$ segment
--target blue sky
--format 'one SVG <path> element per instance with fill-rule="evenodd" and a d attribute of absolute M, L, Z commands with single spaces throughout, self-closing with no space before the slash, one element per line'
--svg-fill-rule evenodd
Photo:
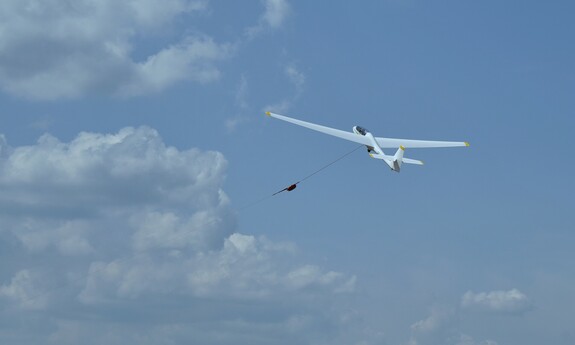
<path fill-rule="evenodd" d="M 572 2 L 406 1 L 321 2 L 277 0 L 232 1 L 152 0 L 113 1 L 9 0 L 0 4 L 0 248 L 0 341 L 7 344 L 437 344 L 469 345 L 575 343 L 572 321 L 575 254 L 572 142 L 575 78 Z M 398 175 L 360 150 L 297 186 L 297 190 L 253 203 L 295 182 L 354 148 L 353 144 L 264 116 L 266 110 L 345 130 L 361 124 L 378 136 L 471 142 L 471 148 L 407 150 L 406 156 L 426 161 L 426 166 L 405 166 Z"/>

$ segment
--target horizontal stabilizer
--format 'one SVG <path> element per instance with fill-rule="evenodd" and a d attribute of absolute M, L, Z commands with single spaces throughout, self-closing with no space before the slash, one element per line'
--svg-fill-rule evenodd
<path fill-rule="evenodd" d="M 369 155 L 373 158 L 384 160 L 392 161 L 394 160 L 394 156 L 385 155 L 381 155 L 373 153 Z M 424 162 L 420 160 L 418 160 L 407 158 L 403 157 L 405 158 L 402 158 L 402 162 L 407 164 L 424 165 Z"/>
<path fill-rule="evenodd" d="M 411 159 L 407 158 L 404 158 L 402 159 L 403 163 L 419 165 L 424 165 L 424 162 L 420 160 Z"/>

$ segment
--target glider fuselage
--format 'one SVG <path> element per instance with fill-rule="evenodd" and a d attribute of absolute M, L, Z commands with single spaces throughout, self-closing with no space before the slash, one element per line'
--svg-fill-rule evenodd
<path fill-rule="evenodd" d="M 358 126 L 353 126 L 353 132 L 358 135 L 365 136 L 371 143 L 371 145 L 366 145 L 369 155 L 374 158 L 379 157 L 384 157 L 386 156 L 382 149 L 378 144 L 374 136 L 366 129 L 362 127 Z M 391 169 L 398 172 L 400 168 L 400 164 L 396 164 L 391 160 L 384 158 L 382 158 Z"/>

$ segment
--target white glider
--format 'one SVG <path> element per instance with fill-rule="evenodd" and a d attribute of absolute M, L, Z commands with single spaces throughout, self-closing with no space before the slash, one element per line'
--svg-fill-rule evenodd
<path fill-rule="evenodd" d="M 340 130 L 299 120 L 278 114 L 272 113 L 268 111 L 266 115 L 320 132 L 365 145 L 371 157 L 382 160 L 394 171 L 399 172 L 401 167 L 402 163 L 423 165 L 422 161 L 403 157 L 406 148 L 429 148 L 452 147 L 458 147 L 469 146 L 469 142 L 433 141 L 374 137 L 371 133 L 364 128 L 357 126 L 353 126 L 353 133 Z M 387 155 L 383 152 L 382 148 L 396 148 L 397 150 L 393 156 Z"/>

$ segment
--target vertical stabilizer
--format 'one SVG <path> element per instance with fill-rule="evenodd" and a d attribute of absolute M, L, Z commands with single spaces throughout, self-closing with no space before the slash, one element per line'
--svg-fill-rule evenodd
<path fill-rule="evenodd" d="M 403 163 L 403 159 L 405 148 L 402 146 L 400 146 L 396 152 L 393 158 L 393 170 L 399 172 L 402 164 Z"/>

